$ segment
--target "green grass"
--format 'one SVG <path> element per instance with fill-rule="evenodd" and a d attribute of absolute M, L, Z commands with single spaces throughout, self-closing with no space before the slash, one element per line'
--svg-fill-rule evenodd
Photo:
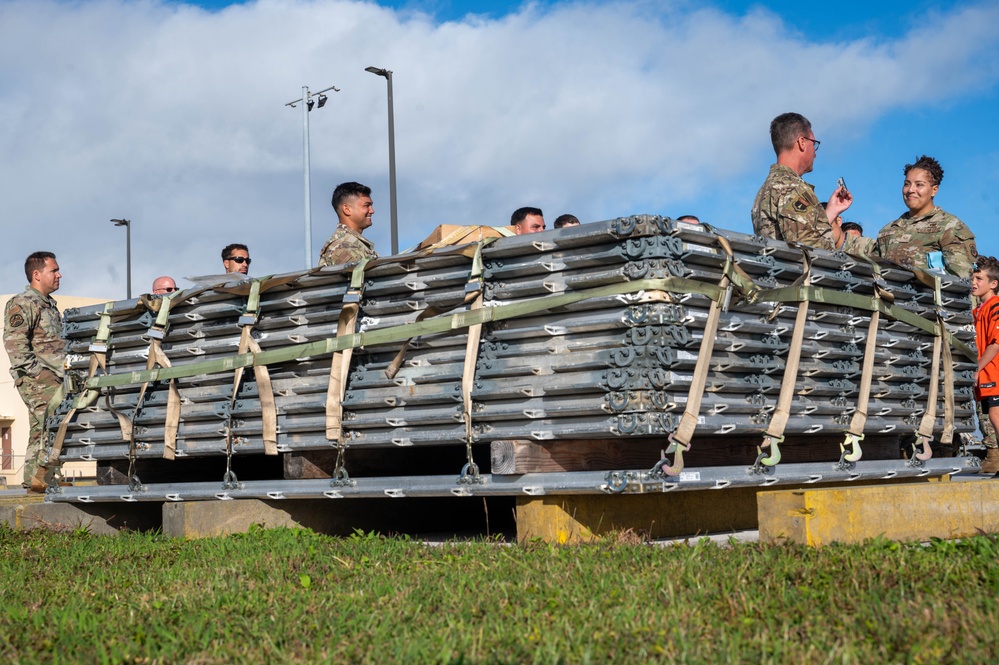
<path fill-rule="evenodd" d="M 338 539 L 303 530 L 256 530 L 244 535 L 188 542 L 132 533 L 102 538 L 85 533 L 21 533 L 0 527 L 0 661 L 27 663 L 419 662 L 470 663 L 704 662 L 885 663 L 994 662 L 999 652 L 999 543 L 992 536 L 914 546 L 878 541 L 861 546 L 802 547 L 736 544 L 723 548 L 708 543 L 666 548 L 616 543 L 565 547 L 536 544 L 510 547 L 484 541 L 434 547 L 407 540 L 364 535 Z"/>

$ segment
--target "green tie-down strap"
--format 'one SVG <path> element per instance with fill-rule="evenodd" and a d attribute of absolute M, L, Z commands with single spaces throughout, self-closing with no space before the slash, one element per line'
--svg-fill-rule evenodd
<path fill-rule="evenodd" d="M 443 315 L 419 322 L 359 333 L 350 333 L 322 340 L 254 353 L 244 353 L 218 359 L 175 366 L 94 377 L 86 381 L 85 388 L 92 389 L 141 384 L 148 381 L 164 380 L 230 371 L 241 366 L 270 365 L 311 357 L 321 357 L 350 348 L 397 343 L 411 338 L 467 328 L 473 325 L 522 317 L 592 299 L 649 291 L 659 291 L 684 294 L 695 293 L 719 302 L 726 292 L 717 285 L 678 277 L 646 279 L 610 285 L 568 293 L 551 295 L 503 305 Z M 939 334 L 939 324 L 902 309 L 889 306 L 879 299 L 808 286 L 756 291 L 752 302 L 799 302 L 804 299 L 817 303 L 831 303 L 871 311 L 877 310 L 886 316 L 912 325 L 931 334 Z M 957 340 L 951 340 L 957 349 L 968 355 L 970 350 Z"/>
<path fill-rule="evenodd" d="M 410 338 L 466 328 L 478 324 L 511 319 L 565 306 L 591 299 L 648 291 L 663 291 L 677 293 L 697 293 L 717 301 L 724 293 L 717 285 L 676 277 L 660 279 L 647 279 L 615 284 L 564 294 L 557 294 L 494 307 L 488 307 L 472 312 L 463 311 L 432 318 L 418 323 L 410 323 L 379 330 L 341 335 L 323 340 L 252 353 L 235 354 L 229 357 L 165 368 L 159 368 L 94 377 L 85 382 L 85 388 L 93 389 L 141 384 L 145 382 L 231 371 L 240 366 L 271 365 L 311 357 L 320 357 L 350 348 L 397 343 Z"/>

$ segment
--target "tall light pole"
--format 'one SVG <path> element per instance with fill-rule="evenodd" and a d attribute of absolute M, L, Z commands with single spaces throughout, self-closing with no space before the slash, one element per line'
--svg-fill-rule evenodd
<path fill-rule="evenodd" d="M 301 98 L 285 104 L 293 109 L 302 102 L 303 142 L 304 198 L 305 216 L 305 265 L 307 269 L 312 267 L 311 189 L 310 176 L 310 156 L 309 113 L 314 107 L 321 108 L 327 103 L 327 97 L 324 93 L 330 91 L 339 92 L 338 88 L 331 86 L 316 93 L 310 93 L 308 86 L 303 86 Z"/>
<path fill-rule="evenodd" d="M 393 71 L 371 66 L 364 69 L 366 71 L 385 78 L 387 82 L 388 120 L 389 164 L 390 207 L 391 229 L 391 251 L 393 255 L 398 253 L 398 228 L 396 186 L 395 151 L 394 128 L 393 94 L 392 79 Z"/>
<path fill-rule="evenodd" d="M 119 227 L 123 225 L 126 229 L 126 257 L 127 291 L 127 299 L 131 299 L 131 253 L 130 230 L 130 220 L 122 219 L 111 219 L 110 222 Z"/>

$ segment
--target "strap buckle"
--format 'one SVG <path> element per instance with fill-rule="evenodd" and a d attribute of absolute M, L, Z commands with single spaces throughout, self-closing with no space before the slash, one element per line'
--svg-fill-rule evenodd
<path fill-rule="evenodd" d="M 165 337 L 166 332 L 164 328 L 156 327 L 151 327 L 147 332 L 144 337 L 147 339 L 153 339 L 162 341 Z"/>
<path fill-rule="evenodd" d="M 361 292 L 358 290 L 350 290 L 343 295 L 342 303 L 346 305 L 347 304 L 359 304 L 361 299 Z"/>
<path fill-rule="evenodd" d="M 103 342 L 93 341 L 88 347 L 88 352 L 95 353 L 106 353 L 109 347 L 107 342 Z"/>
<path fill-rule="evenodd" d="M 250 326 L 255 325 L 258 319 L 258 316 L 256 312 L 251 313 L 246 313 L 240 316 L 238 320 L 238 325 L 243 326 Z"/>

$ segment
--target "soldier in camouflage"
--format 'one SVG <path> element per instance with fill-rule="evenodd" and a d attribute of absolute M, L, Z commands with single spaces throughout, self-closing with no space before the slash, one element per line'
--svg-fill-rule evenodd
<path fill-rule="evenodd" d="M 961 220 L 935 205 L 934 199 L 945 172 L 935 159 L 924 155 L 913 164 L 907 164 L 904 169 L 905 177 L 902 190 L 904 203 L 910 210 L 883 228 L 876 239 L 860 237 L 836 237 L 836 245 L 849 253 L 880 257 L 905 265 L 925 269 L 930 267 L 930 254 L 939 253 L 943 262 L 943 267 L 948 273 L 961 278 L 969 279 L 977 256 L 977 251 L 974 234 Z"/>
<path fill-rule="evenodd" d="M 761 236 L 833 250 L 833 226 L 839 226 L 835 221 L 852 203 L 852 197 L 846 189 L 838 186 L 824 210 L 816 195 L 813 186 L 803 181 L 801 175 L 811 172 L 820 142 L 816 140 L 809 121 L 798 113 L 785 113 L 774 119 L 770 127 L 771 140 L 777 157 L 777 163 L 772 165 L 768 177 L 756 196 L 751 213 L 754 233 Z"/>
<path fill-rule="evenodd" d="M 374 249 L 373 244 L 362 235 L 363 231 L 371 226 L 371 219 L 374 211 L 370 188 L 354 181 L 338 185 L 334 191 L 331 202 L 339 221 L 337 228 L 324 245 L 321 252 L 319 262 L 319 267 L 355 263 L 365 258 L 376 258 L 377 254 Z"/>
<path fill-rule="evenodd" d="M 6 305 L 4 319 L 4 345 L 10 359 L 11 367 L 10 371 L 19 392 L 29 411 L 30 429 L 24 468 L 24 486 L 32 491 L 45 491 L 44 474 L 46 446 L 45 418 L 50 405 L 61 393 L 65 369 L 66 346 L 62 336 L 61 316 L 51 294 L 58 289 L 61 276 L 55 255 L 49 252 L 34 252 L 25 261 L 25 274 L 30 282 L 24 292 L 11 298 Z"/>

